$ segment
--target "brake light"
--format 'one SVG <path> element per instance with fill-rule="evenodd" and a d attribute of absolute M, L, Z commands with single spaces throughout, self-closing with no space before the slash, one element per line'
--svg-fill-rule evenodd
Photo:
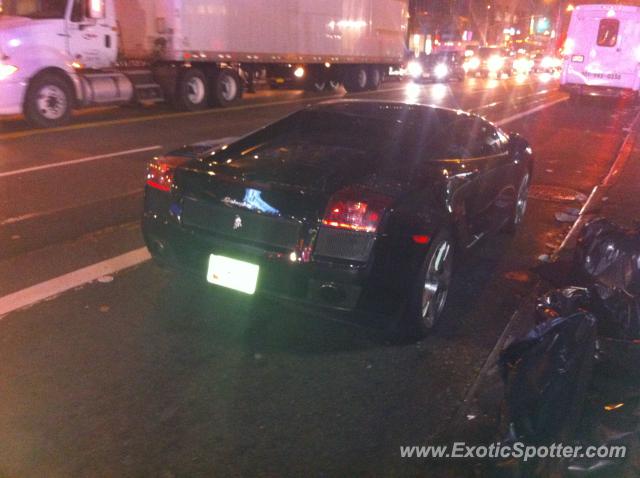
<path fill-rule="evenodd" d="M 173 179 L 176 168 L 185 163 L 189 158 L 174 156 L 164 156 L 166 157 L 155 158 L 148 163 L 147 167 L 146 184 L 149 186 L 162 191 L 169 192 L 173 183 Z"/>
<path fill-rule="evenodd" d="M 327 207 L 322 223 L 325 226 L 362 232 L 376 232 L 385 211 L 392 204 L 392 199 L 381 194 L 375 193 L 359 187 L 350 187 L 339 191 L 332 196 Z"/>

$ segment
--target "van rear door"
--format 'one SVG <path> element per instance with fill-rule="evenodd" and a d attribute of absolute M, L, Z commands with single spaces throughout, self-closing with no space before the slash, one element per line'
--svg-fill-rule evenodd
<path fill-rule="evenodd" d="M 638 53 L 637 48 L 640 43 L 640 13 L 633 11 L 626 11 L 612 8 L 603 10 L 579 12 L 576 19 L 574 32 L 568 32 L 575 42 L 574 52 L 568 60 L 570 64 L 568 82 L 598 86 L 633 89 L 635 85 L 638 73 Z"/>

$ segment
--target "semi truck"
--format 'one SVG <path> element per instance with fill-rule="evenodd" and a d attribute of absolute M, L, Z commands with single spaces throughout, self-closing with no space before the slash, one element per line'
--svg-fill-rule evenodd
<path fill-rule="evenodd" d="M 254 78 L 292 78 L 310 89 L 336 88 L 341 83 L 348 92 L 378 89 L 388 68 L 400 65 L 405 57 L 408 14 L 408 0 L 0 0 L 0 115 L 22 114 L 35 127 L 53 127 L 68 123 L 73 109 L 98 105 L 167 102 L 177 109 L 191 110 L 230 105 L 240 100 L 245 89 L 252 90 Z"/>
<path fill-rule="evenodd" d="M 615 4 L 587 4 L 577 6 L 573 10 L 563 50 L 564 60 L 560 81 L 561 89 L 569 92 L 574 99 L 584 96 L 632 96 L 637 97 L 640 90 L 640 7 L 636 6 Z"/>

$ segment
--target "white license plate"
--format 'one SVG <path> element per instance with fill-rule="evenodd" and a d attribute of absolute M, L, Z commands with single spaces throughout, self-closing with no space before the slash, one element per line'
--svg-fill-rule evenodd
<path fill-rule="evenodd" d="M 255 292 L 259 270 L 259 266 L 254 264 L 222 256 L 211 254 L 209 260 L 207 276 L 207 281 L 214 284 L 250 294 Z"/>

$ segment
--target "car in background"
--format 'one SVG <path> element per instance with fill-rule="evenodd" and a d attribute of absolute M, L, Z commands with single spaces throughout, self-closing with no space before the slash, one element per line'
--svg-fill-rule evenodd
<path fill-rule="evenodd" d="M 535 73 L 554 73 L 560 71 L 562 67 L 562 59 L 554 55 L 545 53 L 538 53 L 533 56 L 533 64 L 532 71 Z"/>
<path fill-rule="evenodd" d="M 144 239 L 154 259 L 165 265 L 193 272 L 195 280 L 251 295 L 256 293 L 342 311 L 356 311 L 367 320 L 380 316 L 391 329 L 422 337 L 440 322 L 454 271 L 454 260 L 486 235 L 501 230 L 514 230 L 523 220 L 533 164 L 531 148 L 521 136 L 507 134 L 483 118 L 457 110 L 395 102 L 339 100 L 317 104 L 294 113 L 226 145 L 207 149 L 206 144 L 186 147 L 150 162 L 147 171 L 142 225 Z"/>
<path fill-rule="evenodd" d="M 469 75 L 474 76 L 478 75 L 484 78 L 494 75 L 499 78 L 504 74 L 511 76 L 513 72 L 513 59 L 508 50 L 498 47 L 481 47 L 474 56 L 468 58 L 464 64 L 465 69 Z"/>
<path fill-rule="evenodd" d="M 529 75 L 533 70 L 534 66 L 534 62 L 532 58 L 528 54 L 524 53 L 520 53 L 515 55 L 513 59 L 513 70 L 514 74 L 519 75 Z"/>
<path fill-rule="evenodd" d="M 447 52 L 440 52 L 427 55 L 424 53 L 408 62 L 406 70 L 414 81 L 422 81 L 445 82 L 454 79 L 459 81 L 463 81 L 465 77 L 465 71 L 463 67 L 463 56 L 462 52 L 451 51 Z"/>

